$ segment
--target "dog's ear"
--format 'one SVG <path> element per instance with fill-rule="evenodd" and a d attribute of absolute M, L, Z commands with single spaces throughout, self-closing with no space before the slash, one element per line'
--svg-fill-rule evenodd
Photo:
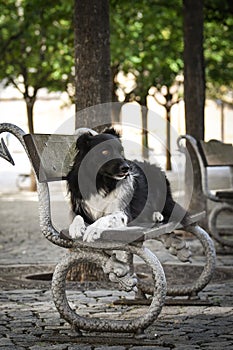
<path fill-rule="evenodd" d="M 76 142 L 76 148 L 77 150 L 81 150 L 84 147 L 88 147 L 91 139 L 92 139 L 93 136 L 88 132 L 89 133 L 85 133 L 78 137 L 77 141 Z"/>
<path fill-rule="evenodd" d="M 120 138 L 120 134 L 113 128 L 109 128 L 107 129 L 106 129 L 102 132 L 105 134 L 110 134 L 118 138 Z"/>

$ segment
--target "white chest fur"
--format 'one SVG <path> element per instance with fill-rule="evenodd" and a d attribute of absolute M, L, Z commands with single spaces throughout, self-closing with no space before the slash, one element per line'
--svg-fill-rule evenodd
<path fill-rule="evenodd" d="M 125 179 L 119 182 L 119 185 L 113 191 L 106 195 L 105 193 L 97 193 L 93 195 L 87 200 L 86 199 L 83 203 L 84 208 L 87 213 L 94 221 L 106 215 L 112 214 L 112 213 L 120 211 L 124 211 L 125 207 L 128 205 L 132 198 L 133 194 L 133 177 L 130 175 Z"/>

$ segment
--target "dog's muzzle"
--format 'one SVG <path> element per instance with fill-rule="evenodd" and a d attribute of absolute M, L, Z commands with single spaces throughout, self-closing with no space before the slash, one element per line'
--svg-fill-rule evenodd
<path fill-rule="evenodd" d="M 125 161 L 124 163 L 120 165 L 119 169 L 119 173 L 113 176 L 116 180 L 120 180 L 126 178 L 129 174 L 130 167 Z"/>

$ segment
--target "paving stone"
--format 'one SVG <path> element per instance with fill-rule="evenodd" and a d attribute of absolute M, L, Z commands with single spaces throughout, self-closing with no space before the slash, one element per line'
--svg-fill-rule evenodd
<path fill-rule="evenodd" d="M 73 345 L 69 346 L 67 350 L 93 350 L 93 348 L 94 347 L 90 346 L 80 344 L 78 345 Z"/>
<path fill-rule="evenodd" d="M 40 344 L 35 345 L 31 347 L 28 348 L 31 350 L 37 350 L 46 349 L 46 345 L 47 347 L 47 349 L 54 350 L 67 350 L 69 345 L 70 344 L 59 344 L 49 345 L 49 346 L 48 348 L 48 344 L 44 343 L 40 343 Z"/>
<path fill-rule="evenodd" d="M 169 350 L 172 348 L 168 347 L 155 346 L 151 345 L 153 346 L 136 346 L 130 347 L 130 350 Z"/>
<path fill-rule="evenodd" d="M 219 338 L 223 338 L 227 340 L 228 339 L 232 341 L 233 341 L 233 334 L 226 334 L 222 335 L 224 334 L 219 334 L 218 338 L 219 336 Z M 220 333 L 222 331 L 221 329 Z"/>
<path fill-rule="evenodd" d="M 102 297 L 97 299 L 98 304 L 108 304 L 106 303 L 110 304 L 114 302 L 114 300 L 115 302 L 117 298 L 114 296 L 110 296 L 106 297 Z"/>
<path fill-rule="evenodd" d="M 215 339 L 216 340 L 210 343 L 205 343 L 205 342 L 201 344 L 202 349 L 207 350 L 225 350 L 223 349 L 229 350 L 233 349 L 233 343 L 226 342 L 222 342 Z"/>
<path fill-rule="evenodd" d="M 0 325 L 0 334 L 5 334 L 7 332 L 8 328 L 3 325 Z M 2 323 L 1 320 L 0 322 Z"/>
<path fill-rule="evenodd" d="M 13 342 L 8 338 L 4 337 L 0 339 L 0 347 L 9 346 L 13 345 Z"/>
<path fill-rule="evenodd" d="M 23 347 L 14 345 L 12 346 L 5 346 L 3 350 L 25 350 L 25 347 Z"/>
<path fill-rule="evenodd" d="M 95 350 L 124 350 L 127 348 L 123 346 L 102 346 L 100 347 L 95 347 Z"/>
<path fill-rule="evenodd" d="M 102 289 L 104 290 L 93 290 L 85 291 L 85 295 L 88 297 L 96 298 L 101 297 L 112 296 L 113 292 L 110 290 L 106 290 Z"/>
<path fill-rule="evenodd" d="M 72 301 L 68 299 L 69 302 L 73 302 L 74 306 L 76 301 L 77 302 L 76 305 L 78 304 L 93 305 L 97 302 L 96 301 L 95 298 L 91 298 L 83 296 L 82 295 L 79 299 Z"/>
<path fill-rule="evenodd" d="M 187 350 L 187 343 L 185 344 L 180 344 L 175 346 L 175 350 Z M 199 350 L 201 349 L 200 346 L 196 345 L 190 345 L 189 343 L 188 348 L 188 350 Z"/>

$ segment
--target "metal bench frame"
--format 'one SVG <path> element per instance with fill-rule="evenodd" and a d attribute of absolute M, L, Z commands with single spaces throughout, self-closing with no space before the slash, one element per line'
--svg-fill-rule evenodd
<path fill-rule="evenodd" d="M 184 145 L 182 144 L 182 140 L 187 140 L 196 154 L 200 168 L 201 174 L 202 191 L 205 197 L 209 200 L 217 203 L 208 215 L 208 225 L 211 236 L 222 246 L 233 247 L 233 240 L 224 239 L 219 233 L 219 230 L 217 226 L 217 221 L 218 217 L 222 212 L 227 211 L 233 213 L 233 176 L 231 178 L 231 188 L 228 190 L 217 190 L 213 191 L 209 189 L 208 174 L 208 167 L 230 167 L 231 175 L 233 175 L 233 147 L 232 144 L 226 144 L 216 140 L 210 140 L 209 142 L 199 141 L 190 135 L 183 135 L 178 138 L 177 143 L 180 150 L 184 153 Z"/>
<path fill-rule="evenodd" d="M 165 300 L 166 295 L 196 296 L 209 282 L 215 269 L 215 251 L 213 243 L 207 232 L 200 227 L 197 223 L 201 216 L 195 214 L 190 225 L 186 227 L 176 224 L 176 228 L 192 233 L 202 244 L 206 260 L 202 273 L 192 285 L 175 287 L 167 289 L 166 280 L 163 269 L 156 255 L 142 245 L 145 240 L 152 239 L 165 241 L 165 237 L 172 237 L 175 223 L 161 224 L 150 228 L 132 227 L 116 230 L 108 230 L 104 231 L 99 241 L 88 244 L 79 239 L 73 240 L 66 236 L 63 231 L 59 232 L 55 229 L 52 223 L 48 182 L 53 181 L 56 175 L 59 159 L 50 159 L 50 170 L 54 173 L 51 178 L 44 172 L 43 161 L 38 145 L 34 142 L 36 138 L 41 139 L 50 135 L 27 135 L 15 125 L 4 123 L 0 125 L 0 133 L 7 132 L 13 134 L 22 144 L 32 164 L 37 176 L 37 187 L 39 199 L 39 209 L 40 225 L 42 232 L 47 239 L 54 244 L 70 250 L 58 264 L 53 275 L 52 286 L 52 291 L 54 302 L 61 316 L 71 324 L 77 332 L 84 330 L 88 331 L 140 333 L 157 319 Z M 133 286 L 132 282 L 134 277 L 133 264 L 133 254 L 141 257 L 147 266 L 152 270 L 153 284 L 142 291 L 152 295 L 150 305 L 145 314 L 133 319 L 127 320 L 104 319 L 98 318 L 89 318 L 78 315 L 70 306 L 66 296 L 65 286 L 67 273 L 71 267 L 82 261 L 93 262 L 102 267 L 103 271 L 110 276 L 124 288 L 129 291 Z M 13 160 L 2 138 L 1 140 L 0 149 L 0 156 L 14 164 Z M 64 142 L 64 137 L 67 141 L 71 150 L 77 136 L 68 136 L 52 135 L 60 142 Z M 113 250 L 123 252 L 124 259 L 119 261 L 108 253 Z M 46 140 L 43 144 L 45 154 L 51 145 Z M 66 179 L 59 173 L 58 179 Z M 124 237 L 130 237 L 130 241 L 124 241 Z M 69 154 L 67 163 L 73 158 Z M 187 249 L 181 244 L 181 249 Z M 67 169 L 68 164 L 62 171 Z M 57 162 L 54 166 L 53 161 Z"/>

